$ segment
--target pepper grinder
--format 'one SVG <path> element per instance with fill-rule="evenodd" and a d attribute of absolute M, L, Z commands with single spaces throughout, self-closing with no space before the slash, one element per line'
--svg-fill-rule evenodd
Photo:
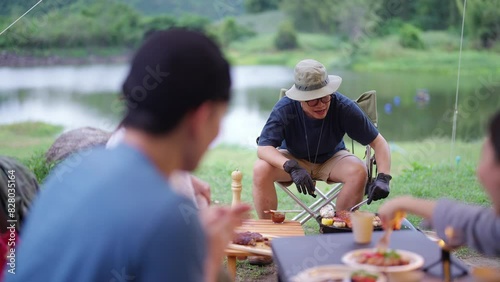
<path fill-rule="evenodd" d="M 231 175 L 232 181 L 231 187 L 233 195 L 232 198 L 232 206 L 234 206 L 240 203 L 241 201 L 241 197 L 242 185 L 241 180 L 242 182 L 242 173 L 238 170 L 234 170 Z"/>

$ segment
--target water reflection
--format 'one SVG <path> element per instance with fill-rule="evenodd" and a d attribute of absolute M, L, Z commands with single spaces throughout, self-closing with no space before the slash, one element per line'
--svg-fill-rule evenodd
<path fill-rule="evenodd" d="M 83 126 L 93 126 L 112 131 L 120 120 L 121 112 L 117 99 L 121 84 L 127 72 L 127 65 L 97 65 L 97 66 L 21 68 L 0 68 L 0 124 L 30 120 L 34 120 L 63 125 L 67 130 Z M 339 92 L 353 99 L 370 89 L 377 89 L 379 120 L 379 128 L 389 141 L 409 140 L 418 140 L 430 137 L 451 137 L 452 117 L 455 100 L 456 77 L 432 74 L 384 73 L 358 73 L 346 71 L 337 72 L 344 79 Z M 293 69 L 277 66 L 242 66 L 233 68 L 233 99 L 216 142 L 251 146 L 255 146 L 255 141 L 279 95 L 280 88 L 289 88 L 293 82 Z M 500 107 L 500 83 L 498 78 L 466 77 L 461 79 L 457 136 L 462 139 L 476 139 L 484 134 L 484 126 L 489 116 Z M 420 103 L 414 99 L 424 89 L 428 97 L 427 103 Z"/>

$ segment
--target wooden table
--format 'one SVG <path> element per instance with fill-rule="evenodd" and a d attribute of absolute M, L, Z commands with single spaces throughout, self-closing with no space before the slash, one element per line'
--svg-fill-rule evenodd
<path fill-rule="evenodd" d="M 304 231 L 300 223 L 296 221 L 291 221 L 287 220 L 282 223 L 278 224 L 274 223 L 270 220 L 262 219 L 250 219 L 243 222 L 242 226 L 237 228 L 236 232 L 243 232 L 248 231 L 261 233 L 281 237 L 304 236 Z M 236 258 L 242 256 L 255 256 L 255 254 L 247 252 L 234 250 L 226 249 L 226 253 L 228 261 L 228 271 L 233 279 L 236 277 Z"/>

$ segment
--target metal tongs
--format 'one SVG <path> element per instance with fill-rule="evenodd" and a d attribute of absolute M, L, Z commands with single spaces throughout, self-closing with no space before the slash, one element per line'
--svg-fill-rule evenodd
<path fill-rule="evenodd" d="M 368 198 L 355 205 L 350 209 L 350 212 L 353 212 L 360 208 L 361 206 L 367 203 L 368 199 Z"/>

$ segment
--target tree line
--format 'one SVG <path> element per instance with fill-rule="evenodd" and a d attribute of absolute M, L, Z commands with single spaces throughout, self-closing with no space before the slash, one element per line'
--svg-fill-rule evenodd
<path fill-rule="evenodd" d="M 133 47 L 140 43 L 143 38 L 153 31 L 174 26 L 195 29 L 209 34 L 226 47 L 231 42 L 254 34 L 251 28 L 238 25 L 234 18 L 244 13 L 257 13 L 273 10 L 282 10 L 289 20 L 280 30 L 276 45 L 278 49 L 294 48 L 295 31 L 331 34 L 355 45 L 367 35 L 374 37 L 384 36 L 396 32 L 404 34 L 406 44 L 410 47 L 419 48 L 418 34 L 420 30 L 445 30 L 459 34 L 463 10 L 463 0 L 332 0 L 219 0 L 209 1 L 187 0 L 183 1 L 127 0 L 118 1 L 78 0 L 54 0 L 42 3 L 0 37 L 0 48 L 59 48 L 117 46 Z M 500 11 L 497 0 L 475 0 L 468 2 L 466 13 L 466 36 L 477 43 L 478 48 L 492 48 L 500 38 Z M 23 1 L 23 8 L 18 0 L 1 0 L 0 5 L 0 26 L 6 27 L 27 9 L 26 5 L 34 5 L 38 0 Z"/>

